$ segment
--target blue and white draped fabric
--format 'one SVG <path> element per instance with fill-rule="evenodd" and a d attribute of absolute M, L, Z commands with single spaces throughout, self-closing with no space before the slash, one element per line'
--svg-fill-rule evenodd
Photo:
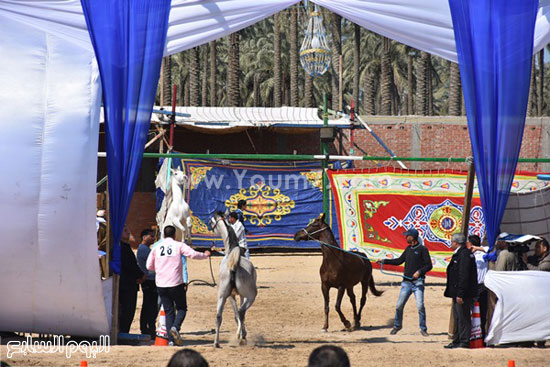
<path fill-rule="evenodd" d="M 513 0 L 485 1 L 475 0 L 449 0 L 454 30 L 470 136 L 481 200 L 486 222 L 487 236 L 491 247 L 493 247 L 506 206 L 520 151 L 525 121 L 530 81 L 531 59 L 533 52 L 533 38 L 538 7 L 538 0 L 517 1 Z"/>

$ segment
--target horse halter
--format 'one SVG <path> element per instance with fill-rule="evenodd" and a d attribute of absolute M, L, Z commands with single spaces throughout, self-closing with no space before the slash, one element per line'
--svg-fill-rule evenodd
<path fill-rule="evenodd" d="M 211 227 L 212 231 L 214 231 L 220 221 L 224 221 L 224 219 L 225 218 L 221 217 L 217 219 L 215 223 L 212 227 L 212 229 Z"/>
<path fill-rule="evenodd" d="M 308 232 L 306 228 L 301 229 L 306 233 L 306 234 L 309 239 L 312 239 L 318 241 L 318 240 L 313 238 L 312 235 L 323 231 L 329 228 L 330 227 L 326 226 L 325 227 L 310 233 Z"/>

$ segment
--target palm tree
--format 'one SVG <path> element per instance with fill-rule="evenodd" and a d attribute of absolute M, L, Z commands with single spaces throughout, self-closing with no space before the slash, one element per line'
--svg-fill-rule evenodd
<path fill-rule="evenodd" d="M 199 69 L 199 47 L 195 47 L 188 50 L 189 64 L 189 74 L 190 102 L 189 100 L 190 106 L 199 106 L 200 91 L 199 76 L 200 78 Z"/>
<path fill-rule="evenodd" d="M 227 77 L 228 81 L 227 86 L 228 91 L 227 92 L 228 96 L 227 101 L 228 106 L 236 107 L 240 106 L 240 96 L 239 77 L 240 73 L 239 54 L 239 33 L 235 32 L 230 35 L 229 38 L 228 62 Z"/>
<path fill-rule="evenodd" d="M 217 106 L 217 101 L 216 72 L 216 40 L 210 42 L 209 46 L 210 50 L 210 102 L 210 106 L 214 107 Z"/>
<path fill-rule="evenodd" d="M 391 40 L 383 36 L 382 41 L 381 68 L 381 74 L 380 89 L 381 99 L 380 114 L 385 115 L 391 115 L 392 109 L 392 92 L 394 88 L 393 81 L 392 63 L 390 51 L 391 44 Z"/>
<path fill-rule="evenodd" d="M 332 109 L 339 110 L 339 99 L 340 95 L 339 84 L 339 72 L 340 56 L 342 53 L 342 31 L 341 27 L 342 21 L 342 17 L 336 13 L 331 13 L 332 45 L 332 54 L 331 67 L 332 71 L 331 75 L 332 91 Z"/>
<path fill-rule="evenodd" d="M 448 114 L 454 116 L 459 116 L 461 113 L 461 97 L 462 93 L 461 88 L 460 72 L 459 65 L 453 62 L 449 62 L 449 85 L 448 108 Z"/>
<path fill-rule="evenodd" d="M 407 56 L 407 111 L 407 115 L 414 115 L 414 101 L 413 97 L 414 93 L 414 74 L 413 57 L 417 54 L 409 47 L 406 48 Z"/>
<path fill-rule="evenodd" d="M 172 60 L 171 56 L 163 57 L 163 76 L 162 74 L 163 82 L 163 96 L 164 100 L 160 102 L 163 104 L 161 105 L 168 106 L 172 104 Z"/>
<path fill-rule="evenodd" d="M 363 98 L 363 107 L 366 115 L 375 115 L 375 106 L 376 92 L 375 79 L 370 71 L 367 71 L 364 80 L 365 80 Z"/>
<path fill-rule="evenodd" d="M 535 61 L 535 57 L 532 57 L 531 70 L 530 87 L 529 91 L 528 104 L 528 115 L 530 116 L 534 116 L 536 111 L 536 107 L 535 103 L 537 99 L 536 76 Z"/>
<path fill-rule="evenodd" d="M 276 13 L 274 16 L 274 39 L 273 43 L 274 55 L 274 66 L 273 70 L 274 74 L 274 80 L 273 103 L 273 107 L 280 107 L 282 102 L 281 97 L 281 51 L 280 28 L 280 13 Z"/>
<path fill-rule="evenodd" d="M 428 115 L 428 102 L 427 97 L 428 91 L 427 80 L 429 73 L 428 69 L 429 55 L 425 52 L 421 52 L 421 55 L 417 69 L 417 75 L 416 79 L 417 83 L 416 104 L 416 115 Z"/>
<path fill-rule="evenodd" d="M 299 6 L 295 6 L 290 9 L 291 16 L 290 23 L 290 91 L 290 106 L 299 106 L 299 102 L 298 73 L 298 41 L 297 37 L 298 29 L 298 12 L 300 8 Z"/>
<path fill-rule="evenodd" d="M 205 46 L 201 46 L 202 54 L 202 71 L 201 76 L 202 74 L 201 89 L 201 106 L 208 106 L 208 45 L 203 45 Z"/>
<path fill-rule="evenodd" d="M 358 111 L 359 102 L 360 80 L 360 52 L 361 32 L 361 28 L 358 24 L 354 24 L 354 49 L 353 58 L 354 62 L 353 67 L 353 99 L 357 107 L 356 110 Z"/>
<path fill-rule="evenodd" d="M 305 76 L 304 95 L 304 104 L 303 102 L 304 107 L 315 107 L 315 104 L 313 94 L 313 77 L 306 72 L 304 71 Z"/>

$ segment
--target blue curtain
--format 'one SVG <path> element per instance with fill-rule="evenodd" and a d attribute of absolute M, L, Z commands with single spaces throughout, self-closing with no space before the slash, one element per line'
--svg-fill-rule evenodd
<path fill-rule="evenodd" d="M 524 127 L 529 91 L 534 29 L 539 0 L 449 0 L 454 30 L 470 136 L 483 210 L 486 220 L 487 235 L 491 248 L 495 241 L 507 202 L 520 151 Z"/>
<path fill-rule="evenodd" d="M 99 67 L 102 82 L 106 129 L 106 144 L 111 225 L 113 237 L 113 255 L 111 265 L 114 273 L 120 273 L 120 247 L 119 243 L 140 167 L 154 103 L 168 25 L 168 20 L 171 4 L 170 0 L 81 0 L 82 6 Z"/>

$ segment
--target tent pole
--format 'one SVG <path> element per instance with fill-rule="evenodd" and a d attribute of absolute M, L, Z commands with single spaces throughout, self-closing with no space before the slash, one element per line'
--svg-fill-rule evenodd
<path fill-rule="evenodd" d="M 329 214 L 329 209 L 328 184 L 327 170 L 328 166 L 328 144 L 322 140 L 321 143 L 322 154 L 326 157 L 322 162 L 322 182 L 323 204 L 323 212 L 325 215 L 326 220 L 328 220 Z M 323 118 L 324 126 L 328 128 L 328 123 L 327 96 L 325 92 L 323 98 L 324 100 L 324 107 Z"/>
<path fill-rule="evenodd" d="M 174 128 L 176 120 L 175 118 L 176 116 L 176 105 L 177 89 L 177 85 L 173 85 L 172 102 L 172 111 L 170 127 L 169 145 L 169 151 L 173 151 L 173 148 Z"/>
<path fill-rule="evenodd" d="M 119 300 L 119 275 L 113 272 L 112 277 L 112 312 L 111 323 L 110 340 L 112 345 L 118 345 L 118 329 L 119 327 L 118 322 Z M 107 182 L 106 212 L 107 220 L 107 241 L 106 245 L 107 259 L 107 274 L 111 274 L 110 262 L 112 257 L 111 255 L 113 240 L 111 222 L 110 218 L 111 216 L 110 206 L 110 202 L 108 194 L 108 187 L 109 183 Z"/>
<path fill-rule="evenodd" d="M 463 211 L 462 232 L 467 238 L 468 234 L 468 229 L 469 225 L 470 213 L 472 205 L 472 201 L 474 185 L 475 177 L 475 167 L 474 162 L 472 157 L 469 161 L 468 173 L 466 185 L 466 189 L 464 203 Z"/>

